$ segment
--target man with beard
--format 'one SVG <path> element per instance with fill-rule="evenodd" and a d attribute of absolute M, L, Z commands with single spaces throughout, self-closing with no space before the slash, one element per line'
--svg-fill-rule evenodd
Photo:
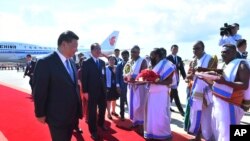
<path fill-rule="evenodd" d="M 236 55 L 237 51 L 235 46 L 231 44 L 227 44 L 222 47 L 221 55 L 224 62 L 226 62 L 222 66 L 223 71 L 223 75 L 219 75 L 217 80 L 214 81 L 213 86 L 213 103 L 214 101 L 212 112 L 212 121 L 213 133 L 215 137 L 215 140 L 224 141 L 230 141 L 230 135 L 229 131 L 230 125 L 240 124 L 241 119 L 244 115 L 244 111 L 241 108 L 242 101 L 244 97 L 244 90 L 248 89 L 249 84 L 250 70 L 247 63 L 243 60 L 239 59 L 236 59 Z"/>
<path fill-rule="evenodd" d="M 140 135 L 141 134 L 143 134 L 144 114 L 145 103 L 145 99 L 146 91 L 145 84 L 138 84 L 134 83 L 137 76 L 141 71 L 147 68 L 147 64 L 146 60 L 139 56 L 140 52 L 140 50 L 139 46 L 135 45 L 131 50 L 131 61 L 127 63 L 130 63 L 132 72 L 131 73 L 131 78 L 128 82 L 128 88 L 127 92 L 128 100 L 129 111 L 130 119 L 131 119 L 133 123 L 133 127 L 138 126 Z"/>
<path fill-rule="evenodd" d="M 160 80 L 155 82 L 152 82 L 149 87 L 149 93 L 148 93 L 146 98 L 145 113 L 144 122 L 145 120 L 144 126 L 145 124 L 144 131 L 144 137 L 147 139 L 168 139 L 172 138 L 170 126 L 170 98 L 168 92 L 169 94 L 169 85 L 172 84 L 172 77 L 174 76 L 175 70 L 175 66 L 171 62 L 167 60 L 163 53 L 161 49 L 157 48 L 155 48 L 151 53 L 150 55 L 152 67 L 154 72 L 158 74 L 160 76 Z M 177 81 L 174 82 L 177 83 Z"/>

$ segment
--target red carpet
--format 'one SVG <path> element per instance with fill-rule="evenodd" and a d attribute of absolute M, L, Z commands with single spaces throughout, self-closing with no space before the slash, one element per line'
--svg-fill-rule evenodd
<path fill-rule="evenodd" d="M 48 128 L 46 124 L 44 125 L 38 122 L 35 117 L 34 112 L 34 108 L 33 103 L 29 95 L 25 92 L 20 91 L 0 84 L 0 133 L 2 132 L 3 136 L 9 140 L 7 141 L 51 141 L 50 136 Z M 136 141 L 144 141 L 143 137 L 139 136 L 135 131 L 129 131 L 117 127 L 127 127 L 132 124 L 128 120 L 123 122 L 122 122 L 117 119 L 112 120 L 114 121 L 107 120 L 105 124 L 111 129 L 106 132 L 98 131 L 100 134 L 100 140 L 115 141 L 127 141 L 131 140 Z M 72 141 L 91 141 L 90 135 L 89 133 L 87 124 L 82 119 L 80 122 L 80 126 L 83 130 L 84 133 L 80 136 L 76 134 L 72 137 Z M 173 132 L 173 141 L 184 141 L 188 140 L 188 136 L 180 134 Z M 1 141 L 1 135 L 0 138 Z"/>

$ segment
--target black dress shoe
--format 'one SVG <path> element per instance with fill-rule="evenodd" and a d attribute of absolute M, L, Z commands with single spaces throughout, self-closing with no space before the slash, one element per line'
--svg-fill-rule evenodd
<path fill-rule="evenodd" d="M 92 133 L 91 136 L 92 139 L 96 141 L 97 139 L 98 141 L 98 137 L 97 133 Z"/>
<path fill-rule="evenodd" d="M 108 128 L 107 127 L 103 125 L 104 126 L 98 126 L 104 131 L 108 131 Z"/>
<path fill-rule="evenodd" d="M 184 112 L 180 112 L 181 116 L 183 116 L 184 118 L 185 114 Z"/>
<path fill-rule="evenodd" d="M 170 110 L 171 112 L 175 112 L 175 109 L 174 111 L 171 107 Z"/>
<path fill-rule="evenodd" d="M 78 133 L 82 134 L 83 132 L 81 128 L 77 128 L 74 130 Z"/>

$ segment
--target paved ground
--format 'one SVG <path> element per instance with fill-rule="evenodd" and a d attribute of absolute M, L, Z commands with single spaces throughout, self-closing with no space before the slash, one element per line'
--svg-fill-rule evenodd
<path fill-rule="evenodd" d="M 29 93 L 30 93 L 30 87 L 28 83 L 29 82 L 29 78 L 27 77 L 23 78 L 23 72 L 18 72 L 15 70 L 0 70 L 0 82 L 7 84 L 9 84 L 24 90 Z M 177 112 L 172 112 L 171 118 L 172 116 L 171 126 L 172 130 L 176 132 L 182 133 L 186 133 L 183 129 L 183 124 L 184 118 Z M 179 90 L 179 94 L 180 100 L 184 108 L 186 104 L 186 83 L 182 80 L 181 79 L 180 85 L 178 89 Z M 246 112 L 242 120 L 241 124 L 250 124 L 250 112 Z M 172 108 L 176 111 L 178 111 L 173 101 Z M 117 112 L 119 112 L 119 107 L 117 107 Z M 128 117 L 127 113 L 125 116 Z M 119 102 L 120 101 L 116 102 L 119 103 Z"/>

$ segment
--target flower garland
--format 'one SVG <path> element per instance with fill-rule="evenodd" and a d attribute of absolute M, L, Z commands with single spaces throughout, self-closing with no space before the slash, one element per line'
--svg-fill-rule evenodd
<path fill-rule="evenodd" d="M 137 76 L 136 81 L 145 81 L 156 82 L 160 80 L 160 75 L 157 74 L 153 71 L 149 69 L 144 69 L 146 70 L 142 70 L 140 74 Z"/>
<path fill-rule="evenodd" d="M 132 73 L 133 73 L 131 62 L 127 62 L 124 67 L 123 72 L 123 76 L 125 81 L 130 81 Z"/>

